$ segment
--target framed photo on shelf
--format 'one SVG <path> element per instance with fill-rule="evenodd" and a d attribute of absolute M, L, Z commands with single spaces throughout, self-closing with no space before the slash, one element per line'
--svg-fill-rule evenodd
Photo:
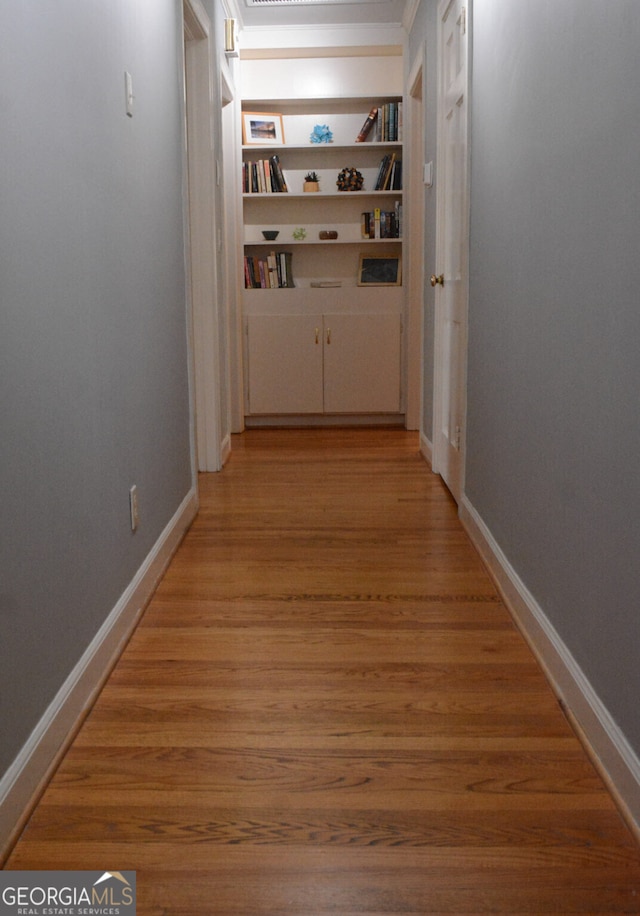
<path fill-rule="evenodd" d="M 243 144 L 260 146 L 275 145 L 282 145 L 284 141 L 283 119 L 281 114 L 277 113 L 257 112 L 242 112 L 242 119 Z"/>
<path fill-rule="evenodd" d="M 397 256 L 360 254 L 357 286 L 400 286 L 402 282 L 401 271 L 401 257 Z"/>

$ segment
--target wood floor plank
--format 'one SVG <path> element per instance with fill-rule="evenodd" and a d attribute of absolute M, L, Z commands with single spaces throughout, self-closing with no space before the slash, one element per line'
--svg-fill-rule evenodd
<path fill-rule="evenodd" d="M 126 650 L 43 797 L 7 864 L 8 868 L 136 869 L 139 916 L 428 916 L 446 916 L 640 913 L 640 851 L 458 522 L 456 504 L 419 455 L 416 435 L 399 430 L 256 430 L 235 438 L 232 456 L 223 472 L 200 477 L 201 509 Z"/>

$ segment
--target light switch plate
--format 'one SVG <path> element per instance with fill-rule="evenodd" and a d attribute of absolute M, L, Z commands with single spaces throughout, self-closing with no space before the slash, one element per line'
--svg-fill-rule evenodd
<path fill-rule="evenodd" d="M 133 102 L 134 100 L 132 84 L 132 77 L 129 72 L 125 72 L 125 91 L 126 113 L 128 117 L 133 117 Z"/>

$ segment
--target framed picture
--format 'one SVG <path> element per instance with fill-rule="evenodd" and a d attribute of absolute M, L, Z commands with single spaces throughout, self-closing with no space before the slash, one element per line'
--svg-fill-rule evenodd
<path fill-rule="evenodd" d="M 357 286 L 400 286 L 402 281 L 401 272 L 401 258 L 397 256 L 373 256 L 361 253 L 360 257 Z"/>
<path fill-rule="evenodd" d="M 272 145 L 280 145 L 284 143 L 283 119 L 281 114 L 261 112 L 242 112 L 243 144 L 263 146 Z"/>

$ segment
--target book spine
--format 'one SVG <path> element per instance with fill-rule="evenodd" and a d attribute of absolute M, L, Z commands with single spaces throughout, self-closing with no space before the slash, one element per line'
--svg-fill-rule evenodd
<path fill-rule="evenodd" d="M 263 185 L 265 193 L 271 193 L 273 189 L 272 188 L 271 183 L 270 168 L 268 160 L 261 160 L 261 166 L 263 177 Z"/>
<path fill-rule="evenodd" d="M 372 107 L 356 138 L 356 142 L 364 142 L 368 136 L 378 116 L 378 107 Z"/>
<path fill-rule="evenodd" d="M 278 288 L 277 267 L 274 252 L 270 252 L 267 258 L 267 288 Z"/>
<path fill-rule="evenodd" d="M 387 165 L 385 171 L 381 188 L 381 190 L 389 190 L 390 186 L 391 175 L 396 156 L 394 152 L 388 158 Z"/>
<path fill-rule="evenodd" d="M 391 187 L 392 190 L 402 190 L 402 160 L 396 160 L 394 167 L 392 178 Z"/>
<path fill-rule="evenodd" d="M 287 192 L 288 190 L 280 164 L 279 157 L 275 154 L 271 159 L 272 172 L 274 180 L 275 188 L 278 192 Z"/>
<path fill-rule="evenodd" d="M 384 184 L 382 184 L 388 161 L 389 157 L 385 155 L 382 160 L 380 164 L 378 173 L 375 185 L 373 190 L 381 190 Z"/>
<path fill-rule="evenodd" d="M 289 288 L 294 288 L 295 284 L 293 279 L 292 264 L 292 252 L 283 252 L 285 263 L 285 270 L 286 286 Z"/>

